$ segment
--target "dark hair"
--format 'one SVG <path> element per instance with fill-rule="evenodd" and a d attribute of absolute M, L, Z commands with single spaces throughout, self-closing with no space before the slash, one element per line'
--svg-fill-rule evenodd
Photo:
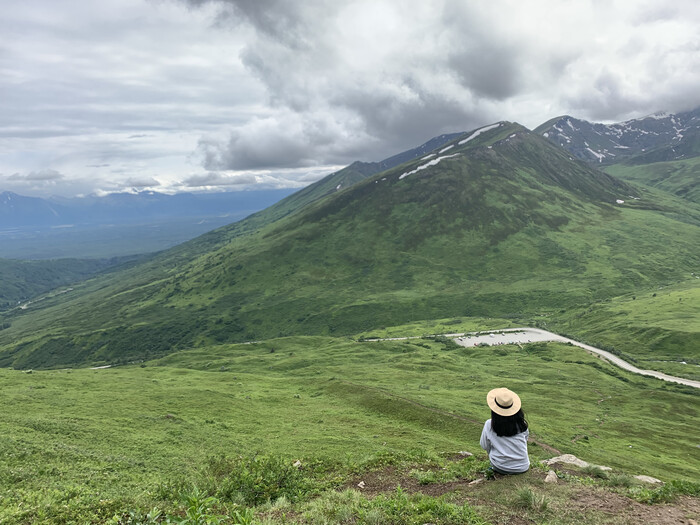
<path fill-rule="evenodd" d="M 509 416 L 503 416 L 491 411 L 491 427 L 497 436 L 512 436 L 522 432 L 528 429 L 528 423 L 521 408 L 516 414 Z"/>

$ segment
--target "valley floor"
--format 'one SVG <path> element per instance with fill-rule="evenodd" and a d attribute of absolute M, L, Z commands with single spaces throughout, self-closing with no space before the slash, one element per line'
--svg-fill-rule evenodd
<path fill-rule="evenodd" d="M 461 346 L 466 347 L 509 345 L 520 345 L 535 342 L 557 341 L 580 347 L 587 351 L 600 356 L 606 360 L 625 370 L 635 373 L 698 388 L 700 388 L 700 382 L 688 379 L 677 377 L 651 370 L 643 370 L 636 367 L 609 352 L 542 329 L 525 327 L 482 332 L 441 334 L 442 337 L 454 338 L 455 342 Z M 411 338 L 394 337 L 385 339 L 368 339 L 368 341 L 391 340 L 395 341 L 411 339 Z"/>

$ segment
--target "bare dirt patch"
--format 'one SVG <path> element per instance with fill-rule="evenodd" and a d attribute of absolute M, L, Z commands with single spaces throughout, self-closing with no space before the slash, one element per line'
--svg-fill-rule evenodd
<path fill-rule="evenodd" d="M 700 518 L 700 503 L 697 498 L 682 497 L 672 504 L 659 504 L 651 505 L 643 504 L 613 492 L 588 488 L 580 488 L 573 491 L 568 504 L 571 510 L 584 512 L 595 511 L 614 517 L 623 518 L 620 522 L 633 524 L 642 523 L 649 525 L 684 524 L 691 524 L 691 519 L 696 520 Z"/>
<path fill-rule="evenodd" d="M 407 493 L 421 493 L 428 496 L 437 497 L 453 493 L 455 503 L 469 503 L 487 514 L 488 519 L 494 523 L 523 524 L 532 522 L 532 516 L 526 511 L 518 508 L 507 498 L 495 504 L 494 494 L 500 484 L 504 493 L 512 494 L 515 486 L 532 486 L 535 491 L 544 494 L 550 501 L 548 513 L 557 513 L 564 523 L 576 523 L 581 516 L 598 515 L 611 525 L 629 525 L 641 523 L 648 525 L 682 524 L 691 525 L 700 521 L 700 498 L 682 497 L 673 503 L 651 505 L 640 503 L 628 497 L 601 487 L 583 486 L 560 479 L 556 485 L 548 485 L 545 489 L 542 484 L 546 473 L 534 469 L 521 477 L 498 476 L 491 480 L 485 480 L 481 474 L 476 474 L 473 479 L 465 479 L 443 483 L 420 484 L 416 479 L 392 465 L 381 470 L 366 473 L 352 480 L 344 487 L 357 490 L 370 499 L 380 494 L 388 494 L 396 491 L 399 486 Z M 573 475 L 582 476 L 579 471 L 572 469 L 562 469 Z M 357 486 L 361 482 L 365 485 L 361 488 Z M 469 484 L 478 479 L 477 484 Z"/>
<path fill-rule="evenodd" d="M 420 484 L 418 480 L 404 472 L 399 472 L 393 465 L 384 469 L 367 473 L 352 480 L 345 488 L 351 488 L 359 491 L 366 496 L 371 498 L 380 494 L 393 493 L 400 486 L 402 490 L 408 493 L 421 493 L 430 496 L 437 497 L 460 490 L 471 490 L 470 482 L 479 478 L 459 480 L 451 482 L 441 483 Z M 364 483 L 364 487 L 359 487 L 360 482 Z"/>
<path fill-rule="evenodd" d="M 532 443 L 542 448 L 548 452 L 557 455 L 561 455 L 561 451 L 545 443 L 538 440 L 531 435 L 528 439 L 528 442 Z"/>

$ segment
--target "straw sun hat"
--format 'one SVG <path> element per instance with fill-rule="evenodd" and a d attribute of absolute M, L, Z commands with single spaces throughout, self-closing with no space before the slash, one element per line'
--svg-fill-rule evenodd
<path fill-rule="evenodd" d="M 506 388 L 497 388 L 490 391 L 487 395 L 487 403 L 493 412 L 502 416 L 511 416 L 517 413 L 521 407 L 521 401 L 518 395 Z"/>

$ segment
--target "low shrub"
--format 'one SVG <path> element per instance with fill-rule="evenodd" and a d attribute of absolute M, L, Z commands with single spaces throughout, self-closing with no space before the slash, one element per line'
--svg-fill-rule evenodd
<path fill-rule="evenodd" d="M 614 487 L 620 487 L 629 488 L 635 485 L 634 479 L 630 476 L 625 474 L 612 474 L 608 476 L 607 485 Z"/>
<path fill-rule="evenodd" d="M 549 501 L 544 495 L 536 493 L 529 487 L 518 489 L 514 502 L 515 506 L 522 508 L 539 512 L 543 512 L 547 510 Z"/>
<path fill-rule="evenodd" d="M 212 491 L 217 497 L 227 501 L 253 506 L 283 497 L 292 502 L 296 502 L 305 499 L 315 492 L 318 486 L 311 473 L 294 465 L 292 461 L 278 456 L 239 456 L 234 458 L 220 457 L 210 459 L 207 471 L 213 484 Z"/>
<path fill-rule="evenodd" d="M 588 465 L 582 468 L 581 472 L 597 478 L 604 479 L 608 479 L 608 474 L 606 471 L 595 465 Z"/>
<path fill-rule="evenodd" d="M 679 496 L 684 495 L 697 497 L 700 496 L 700 483 L 696 482 L 674 480 L 659 487 L 652 489 L 644 487 L 634 488 L 630 491 L 631 496 L 638 501 L 649 504 L 664 503 L 672 502 Z"/>

